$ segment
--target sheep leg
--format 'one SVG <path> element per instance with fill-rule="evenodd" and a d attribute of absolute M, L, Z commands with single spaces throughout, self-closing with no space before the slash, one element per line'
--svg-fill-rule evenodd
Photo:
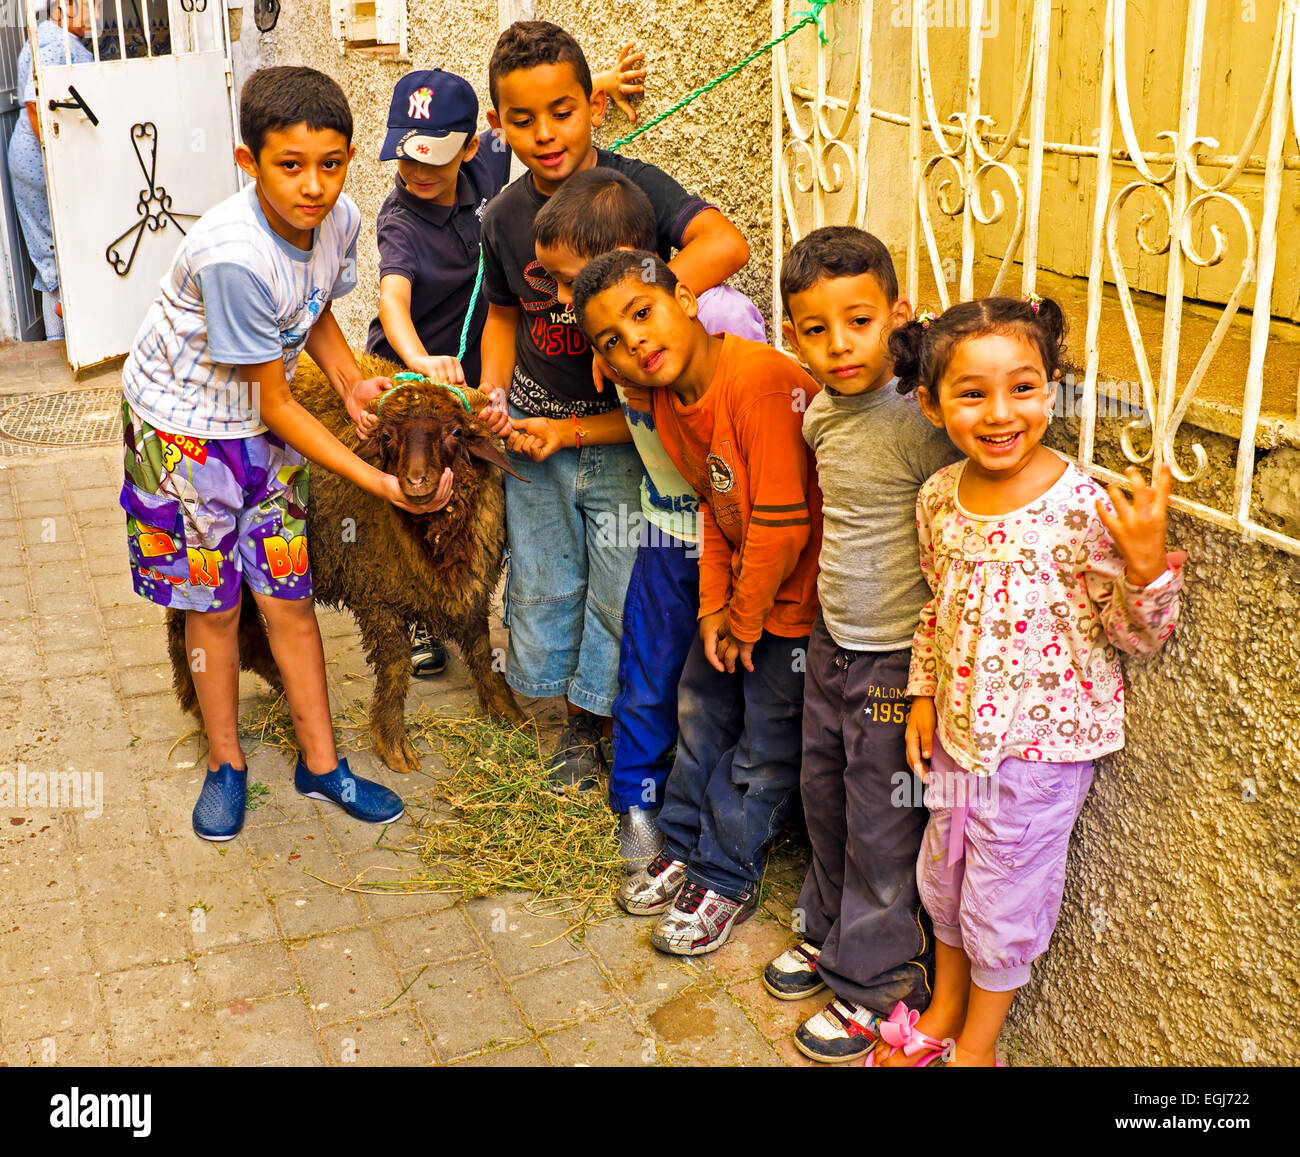
<path fill-rule="evenodd" d="M 369 731 L 375 751 L 390 769 L 403 773 L 420 770 L 421 763 L 405 731 L 405 699 L 410 679 L 410 637 L 403 621 L 389 617 L 379 608 L 369 608 L 363 615 L 353 608 L 361 633 L 367 659 L 376 680 L 370 708 Z"/>
<path fill-rule="evenodd" d="M 165 612 L 168 653 L 171 661 L 173 689 L 180 706 L 185 711 L 200 717 L 198 701 L 189 662 L 186 639 L 186 616 L 184 611 L 172 608 Z"/>
<path fill-rule="evenodd" d="M 283 683 L 271 650 L 264 621 L 249 590 L 246 586 L 243 591 L 238 639 L 241 667 L 257 674 L 269 685 L 274 696 L 279 697 L 283 692 Z"/>
<path fill-rule="evenodd" d="M 455 639 L 467 667 L 481 706 L 487 713 L 500 721 L 523 723 L 524 717 L 502 672 L 494 669 L 486 611 L 470 617 L 457 631 Z"/>

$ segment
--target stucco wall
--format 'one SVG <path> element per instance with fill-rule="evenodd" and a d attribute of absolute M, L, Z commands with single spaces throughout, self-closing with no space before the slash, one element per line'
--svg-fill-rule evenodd
<path fill-rule="evenodd" d="M 1184 516 L 1173 517 L 1171 543 L 1190 555 L 1183 621 L 1171 644 L 1151 661 L 1128 663 L 1129 744 L 1121 754 L 1102 761 L 1071 850 L 1064 906 L 1051 949 L 1014 1005 L 1004 1038 L 1020 1063 L 1271 1064 L 1300 1062 L 1296 942 L 1300 704 L 1300 561 Z M 722 208 L 748 235 L 754 259 L 734 281 L 766 310 L 770 304 L 770 72 L 760 64 L 633 144 L 629 153 L 654 161 Z M 596 66 L 606 62 L 620 38 L 635 38 L 648 49 L 653 73 L 643 118 L 719 72 L 769 36 L 770 10 L 765 0 L 733 0 L 711 7 L 689 1 L 538 0 L 537 14 L 574 30 Z M 391 84 L 409 66 L 339 55 L 331 38 L 326 0 L 286 0 L 277 34 L 276 63 L 309 63 L 340 79 L 357 115 L 357 156 L 346 186 L 371 223 L 391 181 L 391 167 L 376 162 Z M 410 5 L 411 65 L 450 67 L 471 79 L 486 107 L 486 64 L 498 31 L 494 6 L 475 11 L 441 2 Z M 881 131 L 874 140 L 871 222 L 902 257 L 906 186 L 901 133 Z M 360 287 L 335 309 L 349 337 L 359 341 L 377 305 L 376 250 L 370 229 L 360 248 Z M 899 51 L 876 60 L 876 93 L 905 92 L 905 58 Z M 1206 435 L 1220 480 L 1230 475 L 1231 444 Z M 1101 451 L 1114 457 L 1114 430 L 1100 432 Z M 1069 426 L 1054 431 L 1068 451 Z M 622 116 L 615 111 L 610 125 L 622 133 Z"/>
<path fill-rule="evenodd" d="M 1172 516 L 1169 546 L 1188 552 L 1187 580 L 1179 629 L 1163 650 L 1151 660 L 1126 660 L 1128 739 L 1124 751 L 1099 762 L 1096 779 L 1073 838 L 1062 914 L 1050 949 L 1012 1009 L 1005 1036 L 1019 1062 L 1050 1064 L 1293 1064 L 1300 1060 L 1300 973 L 1296 955 L 1297 860 L 1300 855 L 1300 750 L 1300 558 L 1251 544 L 1189 516 Z M 1199 495 L 1222 502 L 1229 489 L 1234 444 L 1219 436 L 1189 431 L 1209 451 L 1211 476 Z M 1111 468 L 1122 468 L 1116 423 L 1099 428 L 1098 455 Z M 1054 430 L 1056 445 L 1067 453 L 1077 445 L 1077 427 L 1067 422 Z"/>

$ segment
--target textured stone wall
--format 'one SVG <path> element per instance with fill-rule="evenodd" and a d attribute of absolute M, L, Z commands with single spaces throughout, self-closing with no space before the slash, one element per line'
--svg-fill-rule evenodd
<path fill-rule="evenodd" d="M 1153 660 L 1128 662 L 1129 745 L 1101 764 L 1072 845 L 1064 906 L 1051 949 L 1014 1005 L 1005 1037 L 1019 1063 L 1272 1064 L 1300 1062 L 1296 872 L 1300 786 L 1300 559 L 1250 544 L 1187 516 L 1174 516 L 1170 541 L 1190 554 L 1183 621 L 1172 642 Z M 393 170 L 376 162 L 392 83 L 408 67 L 447 66 L 471 79 L 486 107 L 486 65 L 497 34 L 496 11 L 438 2 L 410 5 L 411 66 L 340 55 L 332 41 L 326 0 L 287 0 L 276 36 L 276 63 L 309 63 L 340 79 L 357 115 L 357 155 L 346 186 L 370 223 L 388 190 Z M 628 152 L 656 163 L 727 212 L 748 237 L 754 258 L 734 281 L 766 310 L 770 305 L 770 70 L 759 64 L 634 143 Z M 717 6 L 682 0 L 537 0 L 537 14 L 572 29 L 597 67 L 609 61 L 619 40 L 634 37 L 648 50 L 653 73 L 643 119 L 718 73 L 768 37 L 771 13 L 766 0 L 732 0 Z M 874 138 L 870 222 L 900 257 L 905 246 L 906 142 L 901 130 L 880 130 Z M 359 342 L 378 302 L 374 231 L 365 231 L 360 252 L 360 285 L 335 308 L 349 338 Z M 881 54 L 875 65 L 874 91 L 894 107 L 905 107 L 906 61 L 898 31 L 881 31 L 899 51 Z M 1262 464 L 1279 525 L 1293 517 L 1294 461 Z M 1220 487 L 1230 474 L 1231 444 L 1206 435 Z M 1114 456 L 1114 431 L 1101 431 L 1101 450 Z M 625 130 L 621 114 L 613 112 L 613 136 Z M 1055 432 L 1069 451 L 1069 427 Z"/>
<path fill-rule="evenodd" d="M 1168 645 L 1150 660 L 1126 660 L 1128 739 L 1124 751 L 1101 761 L 1073 839 L 1061 918 L 1048 953 L 1013 1006 L 1006 1037 L 1021 1063 L 1194 1065 L 1295 1064 L 1300 1058 L 1300 970 L 1297 966 L 1297 862 L 1300 858 L 1300 629 L 1300 559 L 1266 547 L 1243 544 L 1239 536 L 1176 513 L 1169 528 L 1170 547 L 1189 553 L 1181 623 Z M 1198 497 L 1221 502 L 1229 491 L 1234 442 L 1191 431 L 1210 453 L 1210 477 Z M 1099 428 L 1098 457 L 1113 468 L 1120 468 L 1115 424 Z M 1058 447 L 1067 453 L 1076 446 L 1077 430 L 1069 423 L 1056 432 Z"/>

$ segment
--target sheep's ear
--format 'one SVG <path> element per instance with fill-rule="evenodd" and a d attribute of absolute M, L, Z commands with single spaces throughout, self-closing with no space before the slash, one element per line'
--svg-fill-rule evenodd
<path fill-rule="evenodd" d="M 496 466 L 522 481 L 531 482 L 510 467 L 502 453 L 488 440 L 478 437 L 471 437 L 467 442 L 466 448 L 470 454 Z"/>
<path fill-rule="evenodd" d="M 381 448 L 378 438 L 372 437 L 359 440 L 356 445 L 354 452 L 363 460 L 372 463 L 376 462 L 381 456 Z"/>

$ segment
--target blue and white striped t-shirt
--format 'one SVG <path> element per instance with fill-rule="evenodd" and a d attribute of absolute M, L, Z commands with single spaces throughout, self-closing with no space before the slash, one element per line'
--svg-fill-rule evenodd
<path fill-rule="evenodd" d="M 123 369 L 123 392 L 133 408 L 158 429 L 203 437 L 236 438 L 264 432 L 250 384 L 241 380 L 242 367 L 283 357 L 285 377 L 291 379 L 308 332 L 328 302 L 349 292 L 356 284 L 356 247 L 361 215 L 352 199 L 343 194 L 317 230 L 311 250 L 298 249 L 270 229 L 253 185 L 249 185 L 206 212 L 184 238 L 136 337 Z"/>

